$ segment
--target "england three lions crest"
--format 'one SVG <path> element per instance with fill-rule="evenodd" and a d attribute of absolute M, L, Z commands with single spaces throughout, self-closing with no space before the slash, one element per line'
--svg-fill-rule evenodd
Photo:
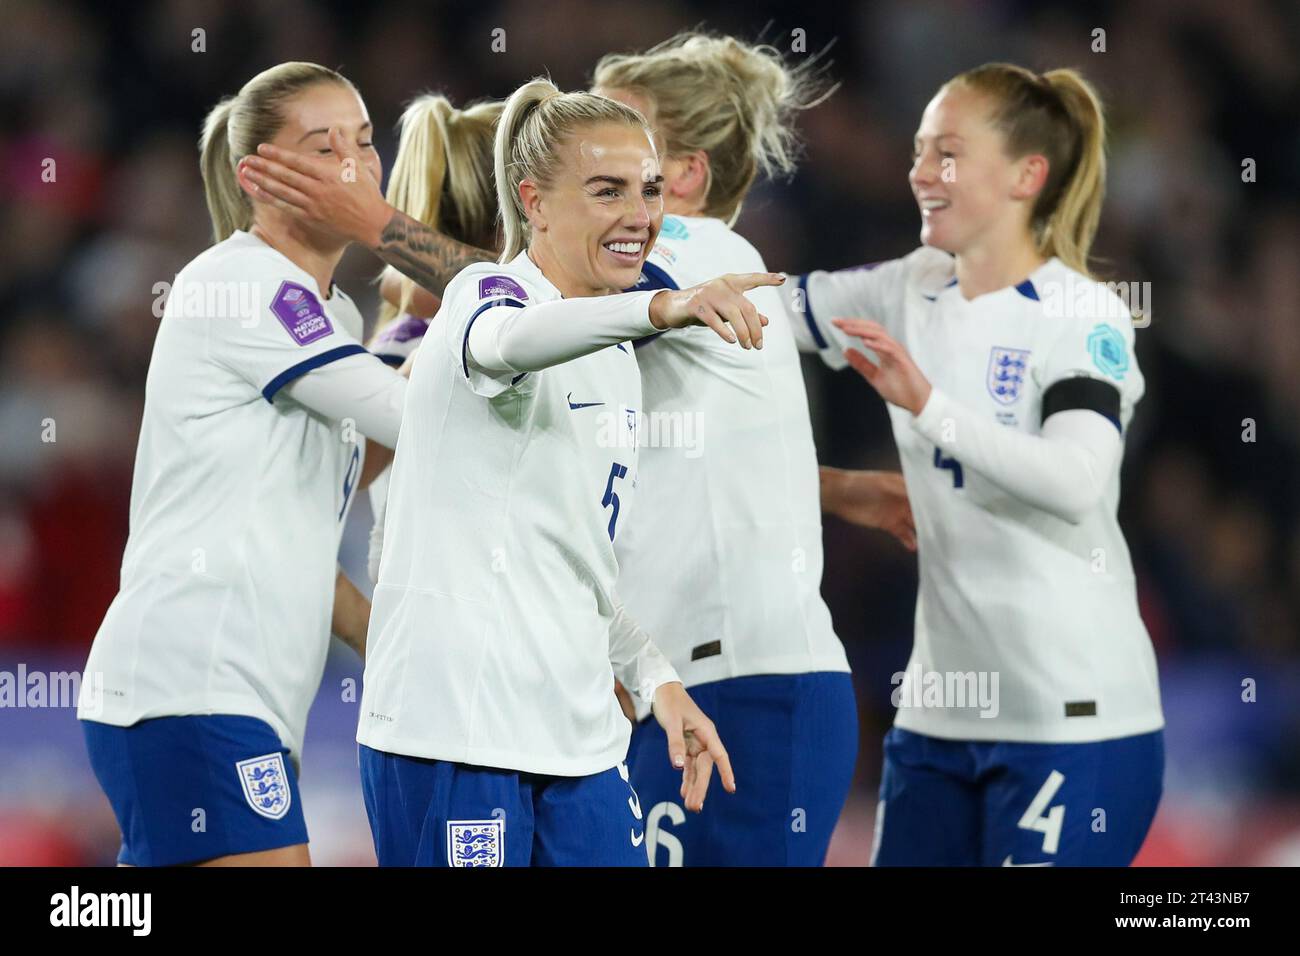
<path fill-rule="evenodd" d="M 261 816 L 275 820 L 283 818 L 291 806 L 291 795 L 282 755 L 278 752 L 237 762 L 236 767 L 244 794 L 251 808 Z"/>
<path fill-rule="evenodd" d="M 504 819 L 469 821 L 448 821 L 447 843 L 448 865 L 452 867 L 499 867 L 503 866 L 504 844 Z"/>
<path fill-rule="evenodd" d="M 1029 350 L 993 347 L 991 351 L 986 382 L 989 392 L 995 400 L 1002 404 L 1009 405 L 1014 403 L 1020 398 L 1028 367 Z"/>

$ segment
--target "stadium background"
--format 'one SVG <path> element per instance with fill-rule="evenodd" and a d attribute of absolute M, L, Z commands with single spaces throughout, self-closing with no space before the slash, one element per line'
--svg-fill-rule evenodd
<path fill-rule="evenodd" d="M 1121 512 L 1139 576 L 1141 607 L 1159 656 L 1168 728 L 1167 794 L 1140 862 L 1168 864 L 1300 863 L 1300 459 L 1300 66 L 1300 6 L 1256 0 L 1076 4 L 902 0 L 856 5 L 568 0 L 455 4 L 192 0 L 177 3 L 61 4 L 7 0 L 0 14 L 0 672 L 78 670 L 117 582 L 157 290 L 209 240 L 194 143 L 205 111 L 263 67 L 295 58 L 337 66 L 359 85 L 376 123 L 379 154 L 391 165 L 400 106 L 420 89 L 444 90 L 457 102 L 503 94 L 545 69 L 566 89 L 584 86 L 600 53 L 645 47 L 691 25 L 770 38 L 788 48 L 792 29 L 805 29 L 809 51 L 837 38 L 832 55 L 842 90 L 802 120 L 807 159 L 794 180 L 757 188 L 738 226 L 774 267 L 796 272 L 895 257 L 915 247 L 918 219 L 906 182 L 911 133 L 930 94 L 949 75 L 989 59 L 1011 59 L 1038 69 L 1077 65 L 1100 86 L 1112 117 L 1111 180 L 1098 248 L 1107 278 L 1151 282 L 1152 324 L 1137 334 L 1148 390 L 1128 439 Z M 827 519 L 825 594 L 854 665 L 863 736 L 855 788 L 831 851 L 831 863 L 866 862 L 892 675 L 906 664 L 916 563 L 889 539 Z M 0 863 L 108 863 L 116 850 L 115 822 L 90 773 L 72 708 L 0 708 Z M 336 645 L 308 730 L 302 781 L 315 861 L 328 864 L 373 862 L 355 767 L 355 706 L 342 692 L 361 667 L 352 653 Z M 805 367 L 823 463 L 883 467 L 896 463 L 882 404 L 859 378 Z M 374 259 L 353 249 L 339 277 L 362 306 L 373 305 Z M 344 549 L 348 568 L 364 581 L 365 496 L 355 506 Z M 44 159 L 57 160 L 56 182 L 41 180 Z M 44 419 L 55 419 L 57 442 L 41 441 Z M 505 29 L 506 52 L 492 52 L 493 29 Z M 1106 52 L 1093 52 L 1094 28 L 1105 29 Z M 191 51 L 195 28 L 205 30 L 205 52 Z M 1255 160 L 1256 181 L 1243 182 L 1244 159 Z M 1255 442 L 1243 441 L 1243 419 L 1255 421 Z M 1255 681 L 1257 700 L 1242 701 L 1245 680 Z"/>

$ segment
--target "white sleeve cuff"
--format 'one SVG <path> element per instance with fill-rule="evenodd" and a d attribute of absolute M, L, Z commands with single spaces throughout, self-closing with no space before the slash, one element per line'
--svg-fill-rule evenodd
<path fill-rule="evenodd" d="M 913 429 L 937 445 L 944 445 L 941 440 L 944 420 L 948 417 L 947 408 L 949 399 L 939 388 L 932 386 L 930 395 L 920 413 L 913 417 L 911 424 Z"/>

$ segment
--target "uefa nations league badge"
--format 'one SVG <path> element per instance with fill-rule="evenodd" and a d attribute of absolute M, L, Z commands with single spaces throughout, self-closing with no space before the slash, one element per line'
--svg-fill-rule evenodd
<path fill-rule="evenodd" d="M 478 285 L 479 299 L 504 296 L 522 300 L 527 300 L 527 294 L 523 287 L 511 277 L 503 275 L 492 275 L 480 279 Z"/>
<path fill-rule="evenodd" d="M 272 305 L 272 311 L 283 326 L 298 345 L 306 345 L 333 333 L 332 326 L 319 301 L 313 293 L 298 283 L 284 281 L 279 288 Z"/>

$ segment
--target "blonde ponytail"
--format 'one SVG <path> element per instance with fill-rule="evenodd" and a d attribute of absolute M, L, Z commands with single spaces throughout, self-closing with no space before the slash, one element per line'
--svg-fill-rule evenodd
<path fill-rule="evenodd" d="M 798 159 L 799 141 L 793 125 L 797 112 L 817 105 L 838 88 L 825 80 L 823 66 L 814 56 L 795 67 L 789 66 L 775 47 L 695 32 L 681 33 L 641 54 L 609 54 L 597 62 L 593 86 L 605 90 L 625 90 L 645 97 L 654 104 L 655 124 L 668 156 L 680 156 L 703 150 L 710 158 L 704 212 L 732 224 L 738 216 L 745 197 L 760 171 L 768 176 L 793 173 Z"/>
<path fill-rule="evenodd" d="M 1049 169 L 1047 179 L 1031 213 L 1030 224 L 1039 254 L 1048 257 L 1054 256 L 1079 273 L 1091 276 L 1089 256 L 1100 218 L 1106 181 L 1105 125 L 1102 105 L 1094 88 L 1074 69 L 1059 69 L 1040 75 L 1014 64 L 991 63 L 960 74 L 944 86 L 961 85 L 988 97 L 993 103 L 991 122 L 1004 134 L 1007 154 L 1015 158 L 1036 153 L 1047 157 Z"/>
<path fill-rule="evenodd" d="M 1105 126 L 1103 109 L 1096 91 L 1077 71 L 1059 68 L 1044 74 L 1044 78 L 1059 95 L 1079 139 L 1077 161 L 1071 174 L 1063 184 L 1055 206 L 1046 211 L 1041 241 L 1044 255 L 1055 255 L 1072 268 L 1087 275 L 1089 254 L 1099 224 L 1106 183 Z"/>
<path fill-rule="evenodd" d="M 504 104 L 497 102 L 482 102 L 458 111 L 444 95 L 426 94 L 415 98 L 403 112 L 398 151 L 390 173 L 387 200 L 396 208 L 436 230 L 467 244 L 489 249 L 495 245 L 496 195 L 493 180 L 494 142 L 496 125 Z M 416 283 L 402 275 L 400 304 L 382 304 L 377 331 L 409 309 Z"/>
<path fill-rule="evenodd" d="M 200 165 L 204 186 L 206 202 L 212 223 L 215 241 L 222 241 L 238 229 L 247 229 L 251 224 L 251 206 L 236 178 L 231 153 L 228 131 L 229 118 L 236 100 L 233 96 L 221 100 L 206 116 L 200 143 Z"/>
<path fill-rule="evenodd" d="M 236 96 L 223 99 L 210 112 L 205 121 L 200 143 L 200 165 L 215 242 L 223 241 L 238 229 L 248 229 L 252 223 L 253 207 L 237 181 L 236 170 L 239 160 L 255 150 L 258 144 L 272 140 L 284 124 L 284 108 L 288 100 L 312 85 L 323 82 L 339 83 L 355 89 L 347 79 L 333 70 L 311 63 L 287 62 L 268 69 L 249 80 Z"/>
<path fill-rule="evenodd" d="M 605 97 L 589 93 L 561 93 L 548 78 L 538 77 L 519 87 L 506 102 L 497 126 L 494 150 L 494 163 L 498 205 L 504 233 L 504 244 L 500 262 L 508 262 L 526 248 L 529 240 L 529 225 L 518 188 L 526 178 L 543 187 L 550 184 L 559 165 L 557 149 L 579 127 L 606 122 L 619 123 L 647 130 L 645 118 L 637 111 Z"/>

